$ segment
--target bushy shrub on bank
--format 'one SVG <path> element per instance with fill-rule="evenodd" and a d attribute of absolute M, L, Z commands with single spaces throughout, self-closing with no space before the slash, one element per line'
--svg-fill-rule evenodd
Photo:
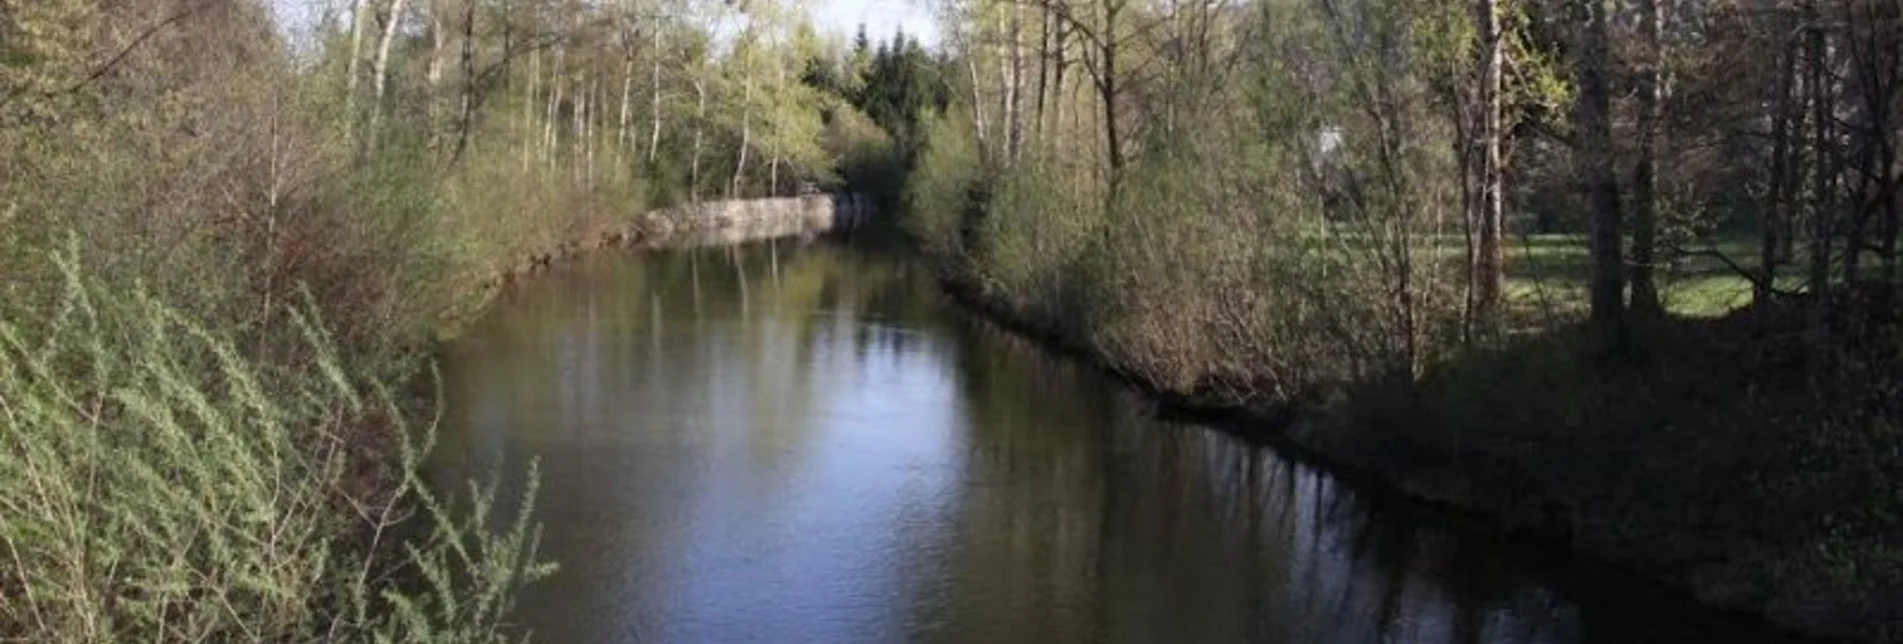
<path fill-rule="evenodd" d="M 140 285 L 114 284 L 87 274 L 69 252 L 53 264 L 62 283 L 51 318 L 22 321 L 14 311 L 0 319 L 0 504 L 0 598 L 0 639 L 43 642 L 152 641 L 500 641 L 499 627 L 517 586 L 547 571 L 535 558 L 535 533 L 526 510 L 502 527 L 488 526 L 490 499 L 478 494 L 473 507 L 452 509 L 415 475 L 433 427 L 411 425 L 405 403 L 384 382 L 353 370 L 306 304 L 284 302 L 284 342 L 297 358 L 263 359 L 227 331 L 206 325 Z M 372 457 L 385 449 L 403 455 L 394 462 Z"/>
<path fill-rule="evenodd" d="M 933 260 L 944 262 L 962 262 L 966 255 L 964 224 L 985 205 L 976 191 L 983 190 L 979 152 L 963 119 L 948 116 L 927 122 L 923 146 L 914 170 L 905 180 L 905 216 L 901 225 Z M 948 269 L 958 271 L 958 266 L 950 265 Z"/>
<path fill-rule="evenodd" d="M 1364 204 L 1326 204 L 1298 153 L 1274 146 L 1249 144 L 1218 131 L 1177 142 L 1177 146 L 1138 160 L 1123 171 L 1113 191 L 1089 164 L 1029 153 L 1008 170 L 988 170 L 955 115 L 932 123 L 919 167 L 910 178 L 905 226 L 926 254 L 951 270 L 951 276 L 1076 342 L 1097 348 L 1114 366 L 1163 389 L 1191 392 L 1229 403 L 1302 397 L 1376 374 L 1416 370 L 1459 318 L 1447 257 L 1444 238 L 1397 242 L 1409 227 Z M 1423 195 L 1428 204 L 1444 195 Z"/>
<path fill-rule="evenodd" d="M 629 195 L 556 170 L 507 180 L 484 169 L 520 168 L 521 156 L 495 145 L 453 162 L 442 145 L 397 121 L 349 118 L 337 88 L 305 75 L 257 32 L 271 28 L 260 4 L 211 2 L 163 23 L 166 2 L 115 7 L 124 21 L 162 25 L 97 79 L 46 54 L 6 62 L 0 81 L 0 553 L 0 640 L 46 642 L 149 641 L 497 641 L 514 588 L 540 574 L 529 512 L 495 526 L 488 498 L 441 498 L 415 476 L 431 432 L 431 400 L 406 393 L 427 369 L 421 349 L 490 296 L 479 287 L 529 245 L 607 213 L 639 213 L 644 205 L 566 209 L 582 195 Z M 77 28 L 51 36 L 83 54 L 94 32 Z M 41 87 L 12 84 L 21 70 L 47 76 Z"/>

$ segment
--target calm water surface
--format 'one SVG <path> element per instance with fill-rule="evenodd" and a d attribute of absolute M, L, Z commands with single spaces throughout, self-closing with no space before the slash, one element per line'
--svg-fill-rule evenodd
<path fill-rule="evenodd" d="M 435 474 L 444 483 L 541 464 L 544 553 L 560 561 L 562 572 L 524 594 L 520 618 L 540 642 L 1499 642 L 1770 641 L 1742 627 L 1644 592 L 1573 581 L 1503 547 L 1365 497 L 1323 473 L 1206 428 L 1157 421 L 1119 387 L 965 318 L 940 301 L 924 272 L 899 259 L 838 246 L 783 243 L 594 259 L 540 280 L 503 302 L 449 351 L 444 364 L 450 407 Z"/>

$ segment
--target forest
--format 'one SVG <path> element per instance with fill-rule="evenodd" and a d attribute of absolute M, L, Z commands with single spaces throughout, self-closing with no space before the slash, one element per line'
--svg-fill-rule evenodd
<path fill-rule="evenodd" d="M 494 299 L 496 279 L 537 249 L 677 203 L 833 191 L 871 192 L 960 300 L 1086 355 L 1139 386 L 1188 406 L 1247 411 L 1275 439 L 1384 480 L 1405 493 L 1532 525 L 1559 513 L 1573 547 L 1810 634 L 1903 642 L 1903 335 L 1898 331 L 1903 5 L 1874 0 L 940 0 L 938 45 L 902 34 L 822 34 L 800 2 L 679 0 L 0 0 L 0 442 L 0 640 L 204 640 L 501 641 L 513 591 L 555 569 L 537 554 L 538 526 L 483 484 L 441 493 L 415 474 L 434 437 L 431 348 Z"/>
<path fill-rule="evenodd" d="M 1898 223 L 1903 62 L 1903 5 L 1883 0 L 1195 0 L 966 0 L 944 8 L 956 100 L 931 122 L 908 183 L 904 226 L 964 297 L 1181 404 L 1250 411 L 1272 436 L 1420 496 L 1534 525 L 1557 522 L 1578 550 L 1668 579 L 1712 604 L 1755 611 L 1808 632 L 1881 641 L 1903 639 L 1903 452 L 1899 451 Z"/>

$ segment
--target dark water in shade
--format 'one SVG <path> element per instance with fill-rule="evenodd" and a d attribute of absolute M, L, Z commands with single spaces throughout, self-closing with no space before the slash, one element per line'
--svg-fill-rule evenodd
<path fill-rule="evenodd" d="M 782 243 L 595 259 L 538 281 L 501 304 L 448 351 L 444 365 L 449 407 L 435 474 L 444 482 L 496 471 L 519 472 L 531 456 L 541 459 L 544 553 L 561 561 L 562 572 L 525 593 L 519 617 L 540 642 L 1341 642 L 1771 642 L 1750 629 L 1637 588 L 1617 588 L 1546 568 L 1502 545 L 1361 495 L 1323 473 L 1206 428 L 1152 420 L 1140 401 L 1108 382 L 970 320 L 941 303 L 924 272 L 900 259 L 838 246 Z"/>

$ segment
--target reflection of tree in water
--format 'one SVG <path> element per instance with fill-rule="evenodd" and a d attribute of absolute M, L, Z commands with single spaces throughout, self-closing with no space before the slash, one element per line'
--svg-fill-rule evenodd
<path fill-rule="evenodd" d="M 1035 613 L 1079 624 L 1022 624 L 1050 640 L 1340 642 L 1515 642 L 1631 641 L 1632 631 L 1604 637 L 1581 629 L 1582 608 L 1566 604 L 1518 560 L 1500 556 L 1511 547 L 1492 539 L 1450 530 L 1422 513 L 1371 511 L 1370 504 L 1321 473 L 1201 428 L 1155 422 L 1115 388 L 979 323 L 954 325 L 967 404 L 981 409 L 980 421 L 970 428 L 985 458 L 975 461 L 974 480 L 1011 489 L 1011 495 L 964 519 L 974 525 L 1013 527 L 1039 524 L 1025 515 L 1061 509 L 1077 514 L 1077 529 L 992 545 L 993 554 L 976 558 L 971 575 L 1008 575 L 1035 590 L 1006 595 L 1038 603 Z M 1641 627 L 1647 633 L 1683 639 L 1679 625 L 1662 619 Z M 1085 474 L 1058 476 L 1068 468 Z"/>
<path fill-rule="evenodd" d="M 885 392 L 890 383 L 862 382 L 867 374 L 900 373 L 946 390 L 917 404 L 950 407 L 895 414 L 890 431 L 904 437 L 910 421 L 927 417 L 953 425 L 948 470 L 920 473 L 936 497 L 904 494 L 882 539 L 905 546 L 903 554 L 875 553 L 899 569 L 887 601 L 913 641 L 1544 642 L 1743 641 L 1722 625 L 1684 624 L 1685 611 L 1653 596 L 1531 568 L 1500 542 L 1446 527 L 1433 517 L 1353 492 L 1322 473 L 1205 428 L 1155 421 L 1122 389 L 978 320 L 948 312 L 928 273 L 897 256 L 830 245 L 785 242 L 745 247 L 682 250 L 576 265 L 515 295 L 472 333 L 471 349 L 510 371 L 506 377 L 458 379 L 453 359 L 449 384 L 468 416 L 450 437 L 470 460 L 503 458 L 512 441 L 556 447 L 545 468 L 561 538 L 585 542 L 617 529 L 630 531 L 640 557 L 670 560 L 682 546 L 668 515 L 692 506 L 692 494 L 660 495 L 642 500 L 642 517 L 616 514 L 629 503 L 626 488 L 602 483 L 622 478 L 695 488 L 706 481 L 669 479 L 670 470 L 707 474 L 671 461 L 667 452 L 598 450 L 621 425 L 665 409 L 707 414 L 704 431 L 746 441 L 743 471 L 755 497 L 775 499 L 773 486 L 831 450 L 822 421 L 779 423 L 786 416 L 823 419 L 828 394 L 812 384 L 828 378 Z M 588 595 L 599 590 L 565 587 L 553 610 L 597 609 L 619 615 L 666 615 L 684 608 L 666 594 Z M 502 427 L 511 408 L 564 410 L 536 426 Z M 650 565 L 630 584 L 664 589 L 683 582 Z M 583 639 L 641 628 L 609 621 L 573 634 Z"/>

